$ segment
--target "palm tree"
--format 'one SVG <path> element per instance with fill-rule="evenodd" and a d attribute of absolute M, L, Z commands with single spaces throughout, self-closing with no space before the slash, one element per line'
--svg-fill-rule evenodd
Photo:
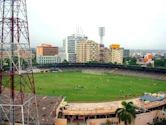
<path fill-rule="evenodd" d="M 119 118 L 119 122 L 123 121 L 125 125 L 131 124 L 131 123 L 136 117 L 136 108 L 133 103 L 134 102 L 128 102 L 128 103 L 124 101 L 122 102 L 123 108 L 118 108 L 115 113 L 118 118 Z"/>

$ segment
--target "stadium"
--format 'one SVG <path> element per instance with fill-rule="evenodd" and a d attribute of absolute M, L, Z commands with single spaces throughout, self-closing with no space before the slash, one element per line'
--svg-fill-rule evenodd
<path fill-rule="evenodd" d="M 63 40 L 64 47 L 60 53 L 60 48 L 47 44 L 43 44 L 36 49 L 36 53 L 32 51 L 30 39 L 29 24 L 27 10 L 28 6 L 26 0 L 4 0 L 0 2 L 0 23 L 1 31 L 0 36 L 1 40 L 0 44 L 0 125 L 127 125 L 131 124 L 136 125 L 153 125 L 153 120 L 158 120 L 164 122 L 163 125 L 166 125 L 166 90 L 165 86 L 166 76 L 166 69 L 162 68 L 150 68 L 156 66 L 151 53 L 146 54 L 145 57 L 139 58 L 139 63 L 129 63 L 130 61 L 123 62 L 123 57 L 129 57 L 129 50 L 124 50 L 119 44 L 111 44 L 109 48 L 105 47 L 104 46 L 105 27 L 99 27 L 100 45 L 93 40 L 89 40 L 87 36 L 83 35 L 82 30 L 79 34 L 79 27 L 77 33 L 70 36 Z M 43 14 L 40 10 L 38 14 L 33 10 L 37 10 L 34 2 L 31 4 L 34 5 L 35 9 L 31 6 L 32 14 L 36 17 L 42 13 L 44 18 L 39 20 L 48 19 L 51 25 L 50 19 L 45 16 L 51 14 L 47 10 L 55 8 L 57 4 L 53 4 L 52 8 L 46 1 L 48 8 L 45 8 L 46 4 L 41 8 L 47 13 Z M 43 30 L 44 35 L 39 35 L 42 39 L 48 35 L 47 40 L 50 35 L 46 34 L 48 29 L 42 24 L 42 30 L 39 25 L 41 21 L 37 21 L 36 29 L 33 38 L 38 39 L 35 34 Z M 89 13 L 83 14 L 71 14 L 74 12 L 69 12 L 70 17 L 73 15 L 78 19 L 79 15 L 86 15 Z M 55 20 L 50 28 L 56 27 L 55 23 L 58 19 L 56 15 Z M 162 62 L 161 66 L 165 65 L 165 58 Z M 158 55 L 157 58 L 160 57 L 166 57 L 165 55 Z M 72 10 L 70 4 L 65 4 L 71 8 L 67 10 Z M 78 8 L 82 4 L 78 1 Z M 64 29 L 67 31 L 67 27 L 62 25 Z M 142 63 L 142 66 L 134 66 L 136 65 Z M 84 55 L 89 55 L 86 60 Z M 102 10 L 98 6 L 96 10 Z M 63 2 L 62 7 L 66 9 Z M 50 12 L 61 12 L 59 10 Z M 57 32 L 52 33 L 56 36 Z M 54 16 L 49 17 L 52 20 Z M 75 1 L 74 7 L 75 9 L 76 2 Z M 70 62 L 78 62 L 76 63 L 68 63 Z M 35 63 L 35 67 L 31 66 Z M 120 64 L 128 64 L 126 65 L 118 65 Z M 86 6 L 91 4 L 87 3 Z M 40 0 L 40 6 L 42 5 Z M 91 12 L 92 7 L 90 7 Z M 91 22 L 96 22 L 96 20 Z"/>
<path fill-rule="evenodd" d="M 142 125 L 145 125 L 152 122 L 154 118 L 159 117 L 166 117 L 165 115 L 160 112 L 161 109 L 165 109 L 166 103 L 165 87 L 166 75 L 165 76 L 166 71 L 162 69 L 157 69 L 142 67 L 129 67 L 116 65 L 90 64 L 57 64 L 56 67 L 41 67 L 34 70 L 35 74 L 34 75 L 36 83 L 37 94 L 41 96 L 46 95 L 49 97 L 57 96 L 62 98 L 55 104 L 60 104 L 54 109 L 52 110 L 56 112 L 56 118 L 52 117 L 52 121 L 56 124 L 61 125 L 72 124 L 81 123 L 79 124 L 98 125 L 105 124 L 108 119 L 113 124 L 119 125 L 119 121 L 115 116 L 115 110 L 119 107 L 121 107 L 121 100 L 131 101 L 141 109 L 137 111 L 137 117 L 134 124 L 142 123 Z"/>

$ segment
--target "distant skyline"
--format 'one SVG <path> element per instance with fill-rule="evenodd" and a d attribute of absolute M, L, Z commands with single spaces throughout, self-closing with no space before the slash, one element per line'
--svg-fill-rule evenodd
<path fill-rule="evenodd" d="M 67 36 L 76 33 L 78 26 L 88 38 L 95 41 L 99 43 L 99 38 L 98 27 L 103 26 L 106 28 L 105 36 L 103 41 L 106 46 L 108 46 L 113 43 L 119 43 L 122 47 L 132 49 L 166 49 L 166 0 L 49 0 L 45 1 L 37 0 L 27 0 L 28 14 L 30 33 L 31 42 L 31 46 L 34 47 L 42 43 L 47 43 L 52 44 L 58 46 L 62 46 L 62 40 Z"/>

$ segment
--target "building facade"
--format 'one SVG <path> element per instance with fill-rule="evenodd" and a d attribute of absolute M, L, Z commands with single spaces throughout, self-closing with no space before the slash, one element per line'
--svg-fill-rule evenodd
<path fill-rule="evenodd" d="M 59 48 L 57 47 L 51 46 L 53 45 L 46 44 L 42 44 L 42 45 L 37 47 L 36 52 L 36 62 L 39 64 L 47 64 L 62 63 L 64 60 L 64 54 L 60 53 L 62 52 L 59 53 Z"/>
<path fill-rule="evenodd" d="M 104 54 L 103 53 L 104 63 L 110 63 L 111 61 L 111 50 L 110 49 L 105 47 L 103 52 Z"/>
<path fill-rule="evenodd" d="M 119 47 L 121 46 L 117 44 L 113 44 L 110 46 L 111 54 L 111 62 L 115 64 L 123 64 L 123 61 L 124 49 Z"/>
<path fill-rule="evenodd" d="M 82 40 L 84 41 L 80 41 L 77 45 L 76 57 L 76 61 L 79 63 L 95 62 L 98 62 L 99 60 L 100 48 L 99 44 L 91 40 Z"/>
<path fill-rule="evenodd" d="M 63 39 L 63 44 L 65 52 L 66 59 L 68 62 L 75 63 L 76 62 L 76 58 L 77 44 L 78 43 L 83 40 L 87 40 L 87 37 L 83 35 L 74 34 L 70 36 L 68 36 L 64 41 Z"/>
<path fill-rule="evenodd" d="M 130 57 L 130 50 L 128 49 L 124 49 L 124 56 L 123 54 L 124 58 L 129 57 Z"/>
<path fill-rule="evenodd" d="M 37 56 L 36 59 L 38 64 L 51 64 L 58 63 L 62 63 L 63 59 L 58 55 L 53 55 L 55 56 Z"/>
<path fill-rule="evenodd" d="M 36 55 L 39 56 L 53 56 L 58 54 L 58 47 L 53 47 L 52 45 L 46 44 L 41 44 L 41 46 L 38 46 L 36 50 Z"/>

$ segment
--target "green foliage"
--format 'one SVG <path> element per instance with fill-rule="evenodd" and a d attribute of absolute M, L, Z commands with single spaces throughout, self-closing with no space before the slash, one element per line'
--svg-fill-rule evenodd
<path fill-rule="evenodd" d="M 92 64 L 99 63 L 96 61 L 90 61 L 86 63 Z"/>
<path fill-rule="evenodd" d="M 137 62 L 137 61 L 135 57 L 127 57 L 123 59 L 123 63 L 129 65 L 138 65 L 136 64 Z"/>
<path fill-rule="evenodd" d="M 137 97 L 144 93 L 145 92 L 151 92 L 166 91 L 165 82 L 165 81 L 154 80 L 146 78 L 142 78 L 129 76 L 125 76 L 112 74 L 99 74 L 101 75 L 94 74 L 90 74 L 79 72 L 74 71 L 72 72 L 60 72 L 46 73 L 42 73 L 34 74 L 37 91 L 37 93 L 42 95 L 57 96 L 65 96 L 68 102 L 69 101 L 85 102 L 107 101 L 118 100 L 123 99 Z"/>
<path fill-rule="evenodd" d="M 27 63 L 23 58 L 20 58 L 21 65 L 23 69 L 26 68 L 28 64 Z M 3 61 L 4 65 L 5 66 L 9 67 L 10 66 L 10 62 L 9 58 L 5 58 Z M 18 64 L 18 57 L 16 56 L 13 57 L 13 61 L 17 66 Z"/>
<path fill-rule="evenodd" d="M 3 62 L 5 66 L 9 66 L 10 64 L 10 60 L 7 58 L 6 57 L 3 61 Z"/>
<path fill-rule="evenodd" d="M 36 59 L 36 55 L 35 53 L 35 57 L 32 58 L 32 63 L 33 65 L 37 65 Z"/>
<path fill-rule="evenodd" d="M 68 64 L 69 62 L 66 60 L 65 59 L 62 63 Z"/>
<path fill-rule="evenodd" d="M 166 59 L 162 59 L 158 60 L 154 60 L 154 63 L 155 67 L 166 67 Z"/>
<path fill-rule="evenodd" d="M 119 121 L 123 121 L 125 124 L 126 125 L 130 124 L 132 121 L 136 116 L 136 109 L 134 105 L 133 106 L 133 102 L 128 102 L 128 103 L 124 101 L 122 102 L 123 108 L 118 108 L 115 113 L 116 115 L 119 119 Z"/>

